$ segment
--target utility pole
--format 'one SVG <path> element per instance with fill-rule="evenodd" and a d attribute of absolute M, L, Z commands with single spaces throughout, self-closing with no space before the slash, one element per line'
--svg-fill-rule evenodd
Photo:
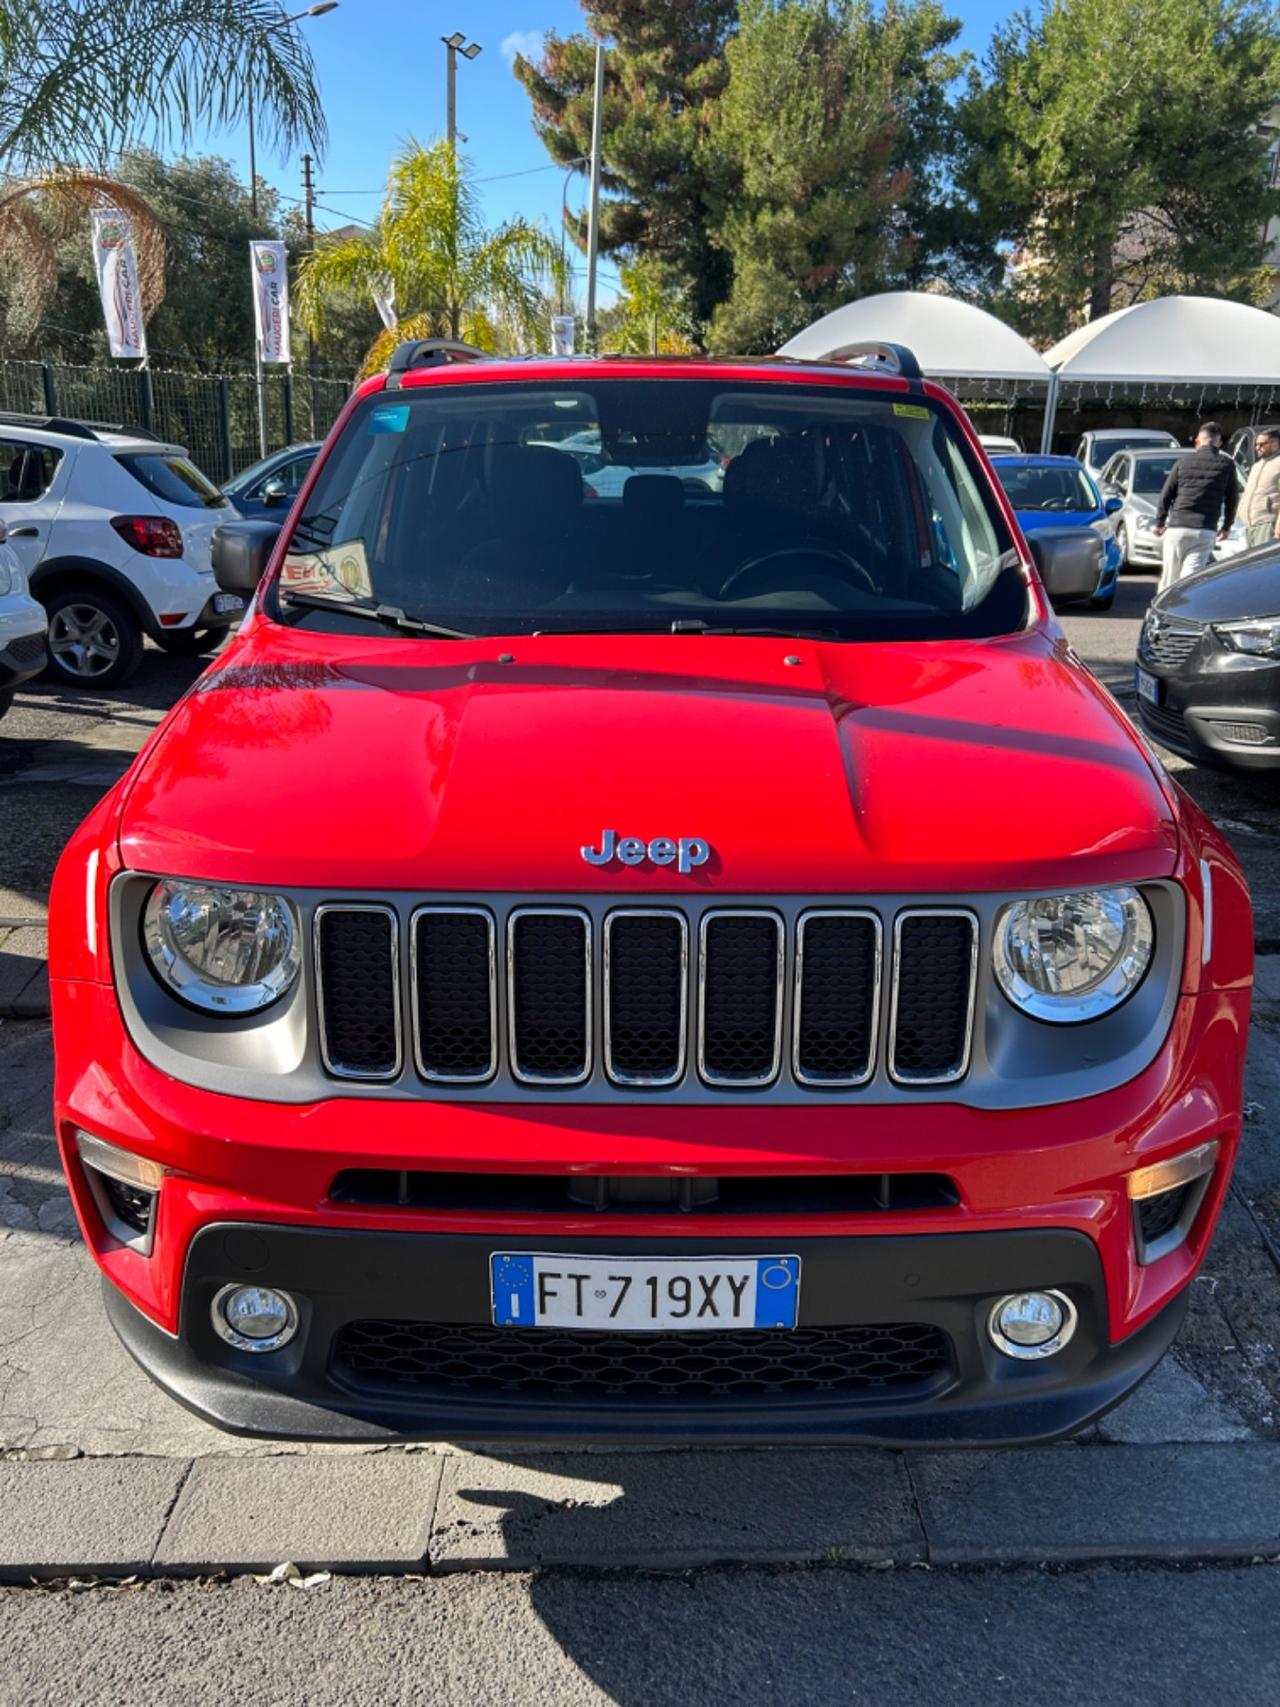
<path fill-rule="evenodd" d="M 601 162 L 602 114 L 604 88 L 605 52 L 603 43 L 596 43 L 590 179 L 587 270 L 586 341 L 588 353 L 595 354 L 597 347 L 596 299 L 599 238 L 599 201 Z"/>
<path fill-rule="evenodd" d="M 440 38 L 446 48 L 446 134 L 451 150 L 456 150 L 458 135 L 456 113 L 456 92 L 457 58 L 459 52 L 469 60 L 474 60 L 482 50 L 480 44 L 468 41 L 463 32 L 454 32 L 451 36 Z"/>

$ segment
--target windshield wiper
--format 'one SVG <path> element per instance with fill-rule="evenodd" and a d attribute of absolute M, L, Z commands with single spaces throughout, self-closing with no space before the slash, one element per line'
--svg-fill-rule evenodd
<path fill-rule="evenodd" d="M 669 623 L 627 624 L 608 624 L 568 628 L 534 630 L 535 637 L 569 635 L 687 634 L 706 636 L 742 636 L 798 638 L 839 639 L 839 630 L 833 627 L 812 625 L 776 626 L 713 626 L 701 619 L 677 619 Z"/>
<path fill-rule="evenodd" d="M 400 608 L 384 604 L 374 605 L 342 601 L 300 590 L 280 589 L 279 596 L 289 603 L 309 608 L 353 615 L 378 622 L 384 626 L 399 632 L 420 634 L 436 638 L 463 640 L 475 639 L 475 635 L 413 617 Z"/>

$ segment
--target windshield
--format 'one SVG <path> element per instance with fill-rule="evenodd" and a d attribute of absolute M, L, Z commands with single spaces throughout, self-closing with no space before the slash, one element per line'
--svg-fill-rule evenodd
<path fill-rule="evenodd" d="M 1132 489 L 1135 493 L 1147 496 L 1158 495 L 1178 457 L 1176 455 L 1135 458 Z"/>
<path fill-rule="evenodd" d="M 1091 512 L 1100 509 L 1100 499 L 1084 469 L 1067 466 L 1018 466 L 996 465 L 997 475 L 1014 508 L 1019 511 Z"/>
<path fill-rule="evenodd" d="M 944 637 L 1012 632 L 1028 621 L 1026 585 L 1001 514 L 943 409 L 887 392 L 830 386 L 607 379 L 566 385 L 453 383 L 371 395 L 353 413 L 292 533 L 271 612 L 283 620 L 312 627 L 370 632 L 341 605 L 388 606 L 397 614 L 468 634 L 725 628 L 809 633 L 832 638 Z"/>

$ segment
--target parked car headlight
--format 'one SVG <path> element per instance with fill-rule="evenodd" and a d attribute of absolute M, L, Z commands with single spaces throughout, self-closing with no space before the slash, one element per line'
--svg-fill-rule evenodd
<path fill-rule="evenodd" d="M 1038 1019 L 1060 1023 L 1077 1023 L 1098 1018 L 1120 1005 L 1137 989 L 1150 964 L 1154 945 L 1153 923 L 1148 905 L 1137 890 L 1128 886 L 1023 900 L 1005 907 L 997 919 L 993 950 L 996 979 L 1011 1003 Z"/>
<path fill-rule="evenodd" d="M 1228 647 L 1242 653 L 1263 656 L 1280 656 L 1280 617 L 1237 621 L 1212 625 L 1214 634 Z"/>
<path fill-rule="evenodd" d="M 301 963 L 300 932 L 296 912 L 289 900 L 275 894 L 169 879 L 157 883 L 148 898 L 143 919 L 143 940 L 150 962 L 161 982 L 186 1003 L 207 1012 L 240 1015 L 263 1009 L 287 992 L 297 978 Z"/>
<path fill-rule="evenodd" d="M 1135 530 L 1142 533 L 1153 532 L 1156 524 L 1154 515 L 1148 515 L 1140 513 L 1136 513 L 1133 518 Z"/>

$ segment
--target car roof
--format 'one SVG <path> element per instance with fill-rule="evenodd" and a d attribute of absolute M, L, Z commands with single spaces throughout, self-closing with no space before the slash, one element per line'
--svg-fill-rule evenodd
<path fill-rule="evenodd" d="M 1087 430 L 1082 436 L 1096 440 L 1102 440 L 1120 437 L 1132 438 L 1168 439 L 1174 437 L 1172 433 L 1162 429 L 1121 428 Z"/>
<path fill-rule="evenodd" d="M 1077 458 L 1068 455 L 1044 453 L 1010 452 L 1001 452 L 990 457 L 993 465 L 1060 467 L 1067 466 L 1083 470 L 1083 466 Z"/>
<path fill-rule="evenodd" d="M 1191 454 L 1191 447 L 1176 445 L 1168 445 L 1160 447 L 1154 447 L 1145 450 L 1134 448 L 1128 451 L 1130 455 L 1139 460 L 1161 456 L 1166 456 L 1173 452 L 1180 454 Z"/>

